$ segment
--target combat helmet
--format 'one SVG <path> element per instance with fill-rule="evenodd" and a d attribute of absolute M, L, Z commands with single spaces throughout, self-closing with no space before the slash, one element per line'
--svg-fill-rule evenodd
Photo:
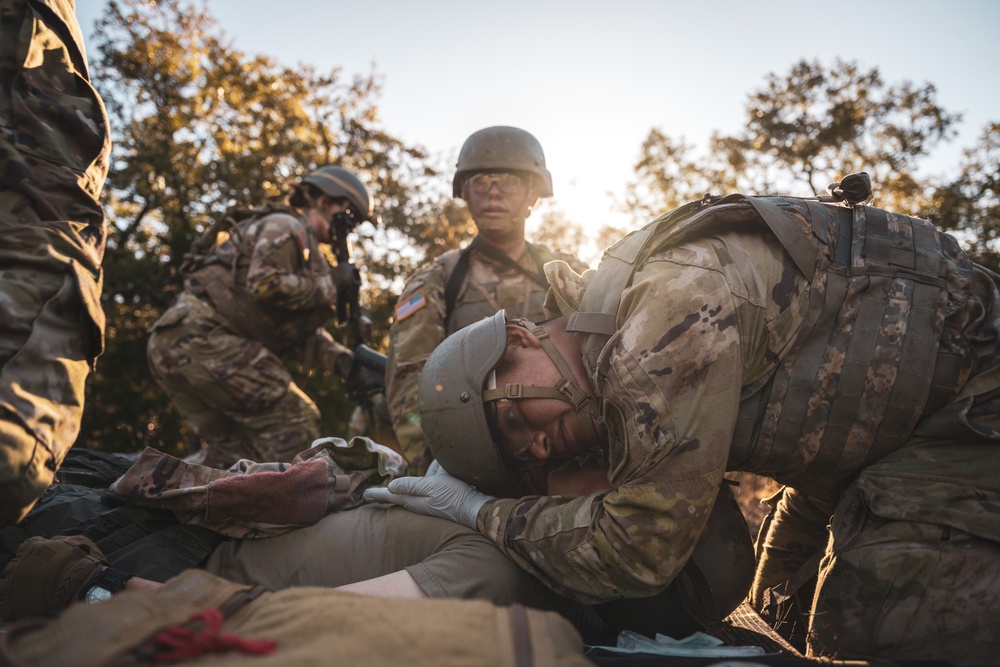
<path fill-rule="evenodd" d="M 550 198 L 553 194 L 551 175 L 545 165 L 545 159 L 541 145 L 533 135 L 521 129 L 507 126 L 496 126 L 480 130 L 472 134 L 462 146 L 456 166 L 457 170 L 453 180 L 453 197 L 461 198 L 463 181 L 470 175 L 477 172 L 501 171 L 528 172 L 539 177 L 539 196 Z"/>
<path fill-rule="evenodd" d="M 328 196 L 337 198 L 342 197 L 349 201 L 352 217 L 356 223 L 364 221 L 375 221 L 373 200 L 367 189 L 358 177 L 346 169 L 335 166 L 324 166 L 309 174 L 302 179 L 302 183 L 307 183 L 316 187 Z"/>
<path fill-rule="evenodd" d="M 594 405 L 596 401 L 579 386 L 568 365 L 542 328 L 526 320 L 515 319 L 509 322 L 527 328 L 535 335 L 563 378 L 556 387 L 540 387 L 509 384 L 504 387 L 486 388 L 487 381 L 502 359 L 507 348 L 506 313 L 502 309 L 495 314 L 460 330 L 445 339 L 431 354 L 421 372 L 418 387 L 418 403 L 424 435 L 433 456 L 447 472 L 486 493 L 497 496 L 509 495 L 517 487 L 522 474 L 497 441 L 487 414 L 491 402 L 505 399 L 550 398 L 572 403 L 576 409 L 586 447 L 598 447 L 600 442 L 594 424 L 598 417 Z"/>

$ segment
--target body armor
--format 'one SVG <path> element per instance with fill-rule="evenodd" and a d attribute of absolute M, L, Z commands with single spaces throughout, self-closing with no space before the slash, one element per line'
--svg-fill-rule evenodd
<path fill-rule="evenodd" d="M 247 274 L 254 247 L 254 239 L 247 237 L 246 232 L 254 223 L 269 215 L 276 214 L 290 215 L 301 221 L 300 216 L 291 209 L 277 208 L 265 208 L 231 225 L 228 230 L 230 237 L 215 249 L 202 256 L 186 258 L 184 284 L 186 290 L 209 302 L 230 328 L 248 338 L 259 342 L 279 356 L 303 340 L 332 317 L 333 313 L 330 305 L 304 310 L 292 310 L 260 303 L 247 294 Z M 303 260 L 314 274 L 331 273 L 331 268 L 302 221 L 303 238 L 308 239 L 310 247 Z"/>
<path fill-rule="evenodd" d="M 900 447 L 922 417 L 943 406 L 960 391 L 971 375 L 977 357 L 958 325 L 973 266 L 951 236 L 939 233 L 930 222 L 865 206 L 846 207 L 817 201 L 734 195 L 723 199 L 694 202 L 660 218 L 609 248 L 583 299 L 579 312 L 570 317 L 567 329 L 580 334 L 586 370 L 600 382 L 602 350 L 616 329 L 620 296 L 643 261 L 660 250 L 681 242 L 716 220 L 767 225 L 811 285 L 810 313 L 788 354 L 783 357 L 772 374 L 744 387 L 728 467 L 768 475 L 782 483 L 807 488 L 813 496 L 835 499 L 859 470 Z M 788 470 L 791 451 L 811 453 L 796 470 Z"/>

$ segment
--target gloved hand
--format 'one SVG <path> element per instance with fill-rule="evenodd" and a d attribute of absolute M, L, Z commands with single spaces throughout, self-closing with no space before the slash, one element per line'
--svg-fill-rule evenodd
<path fill-rule="evenodd" d="M 494 497 L 482 493 L 460 480 L 450 475 L 438 465 L 436 474 L 420 477 L 404 477 L 391 481 L 387 488 L 369 488 L 364 493 L 365 500 L 372 502 L 386 502 L 396 504 L 416 513 L 448 519 L 475 530 L 478 513 L 482 506 Z"/>

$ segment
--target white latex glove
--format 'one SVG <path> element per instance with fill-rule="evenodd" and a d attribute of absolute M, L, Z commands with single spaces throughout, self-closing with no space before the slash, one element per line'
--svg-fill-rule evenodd
<path fill-rule="evenodd" d="M 365 500 L 371 502 L 384 502 L 396 504 L 416 513 L 448 519 L 475 530 L 478 513 L 482 506 L 494 497 L 481 493 L 466 483 L 450 475 L 439 466 L 436 474 L 423 477 L 404 477 L 391 481 L 387 488 L 369 488 L 364 493 Z"/>
<path fill-rule="evenodd" d="M 443 473 L 447 474 L 437 461 L 438 460 L 434 459 L 426 471 L 424 476 L 432 476 L 437 475 Z"/>

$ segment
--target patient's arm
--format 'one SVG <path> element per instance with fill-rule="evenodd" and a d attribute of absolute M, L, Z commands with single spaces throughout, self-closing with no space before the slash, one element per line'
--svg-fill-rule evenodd
<path fill-rule="evenodd" d="M 424 598 L 429 597 L 406 570 L 400 570 L 389 574 L 366 580 L 336 587 L 337 590 L 371 596 L 401 598 Z"/>

